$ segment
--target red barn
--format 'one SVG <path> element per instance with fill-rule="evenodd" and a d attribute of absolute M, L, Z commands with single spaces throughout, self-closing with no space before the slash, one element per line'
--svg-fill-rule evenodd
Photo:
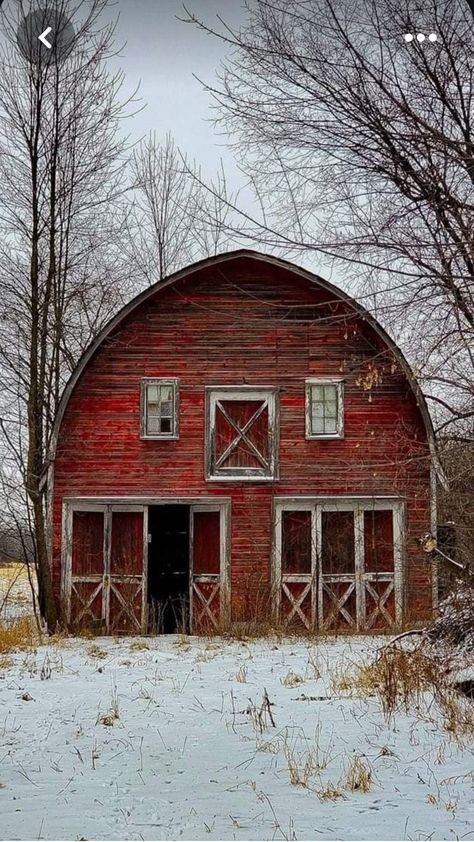
<path fill-rule="evenodd" d="M 63 619 L 70 628 L 86 626 L 105 633 L 190 630 L 196 632 L 251 619 L 294 629 L 376 629 L 398 626 L 431 613 L 436 591 L 435 573 L 419 546 L 419 537 L 433 529 L 434 497 L 433 436 L 425 401 L 403 356 L 378 323 L 360 305 L 325 280 L 278 258 L 243 250 L 201 261 L 152 286 L 129 303 L 104 329 L 80 361 L 66 388 L 57 418 L 49 475 L 52 557 L 55 591 Z"/>

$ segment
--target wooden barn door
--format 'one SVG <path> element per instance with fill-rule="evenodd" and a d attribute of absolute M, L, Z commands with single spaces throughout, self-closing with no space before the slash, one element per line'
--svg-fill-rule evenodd
<path fill-rule="evenodd" d="M 72 510 L 72 535 L 70 561 L 66 565 L 66 579 L 64 590 L 69 605 L 68 616 L 71 627 L 77 629 L 87 629 L 105 634 L 137 634 L 145 630 L 145 606 L 146 546 L 144 542 L 144 507 L 100 505 L 83 510 Z"/>
<path fill-rule="evenodd" d="M 401 516 L 398 505 L 385 509 L 381 503 L 374 506 L 354 504 L 351 508 L 324 507 L 318 513 L 319 553 L 319 624 L 322 629 L 347 630 L 368 630 L 380 628 L 387 629 L 401 621 L 402 601 L 402 583 L 400 533 L 399 522 Z"/>
<path fill-rule="evenodd" d="M 72 512 L 72 534 L 70 566 L 66 571 L 69 581 L 66 591 L 69 607 L 69 621 L 72 628 L 77 630 L 88 629 L 101 633 L 106 631 L 106 604 L 105 585 L 106 587 L 104 560 L 106 551 L 105 506 L 96 510 Z"/>
<path fill-rule="evenodd" d="M 140 634 L 144 629 L 145 582 L 144 543 L 144 509 L 138 507 L 132 509 L 112 508 L 111 517 L 110 558 L 107 593 L 108 597 L 108 633 L 113 634 Z"/>
<path fill-rule="evenodd" d="M 318 511 L 319 563 L 319 624 L 322 629 L 356 630 L 360 624 L 361 613 L 360 566 L 360 559 L 356 549 L 355 514 L 354 510 L 335 510 Z"/>
<path fill-rule="evenodd" d="M 380 510 L 367 510 L 362 513 L 364 538 L 364 568 L 361 576 L 363 593 L 364 627 L 368 629 L 386 628 L 394 625 L 398 620 L 401 597 L 401 584 L 398 580 L 396 559 L 399 548 L 395 539 L 396 511 L 379 509 Z"/>
<path fill-rule="evenodd" d="M 312 628 L 315 622 L 316 594 L 316 567 L 315 518 L 311 508 L 294 510 L 290 509 L 281 511 L 279 526 L 280 551 L 279 592 L 280 619 L 284 626 L 291 629 Z"/>
<path fill-rule="evenodd" d="M 278 618 L 285 627 L 293 629 L 318 627 L 325 630 L 343 631 L 386 629 L 402 622 L 403 592 L 402 553 L 403 509 L 401 502 L 385 503 L 376 499 L 372 501 L 304 502 L 294 501 L 278 505 L 276 517 L 276 532 L 273 585 Z"/>
<path fill-rule="evenodd" d="M 191 632 L 195 634 L 204 633 L 218 628 L 226 602 L 222 524 L 223 519 L 220 507 L 195 505 L 191 507 L 190 552 L 191 564 L 190 587 L 190 620 Z"/>

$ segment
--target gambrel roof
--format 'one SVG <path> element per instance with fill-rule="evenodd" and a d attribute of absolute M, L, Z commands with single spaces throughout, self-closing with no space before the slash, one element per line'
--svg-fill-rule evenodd
<path fill-rule="evenodd" d="M 207 267 L 223 267 L 232 261 L 247 260 L 257 263 L 261 262 L 285 271 L 318 285 L 318 287 L 331 293 L 335 298 L 347 303 L 357 314 L 371 326 L 394 356 L 403 371 L 414 394 L 423 419 L 437 475 L 443 477 L 436 455 L 434 430 L 425 398 L 419 385 L 403 353 L 375 318 L 358 302 L 340 289 L 319 276 L 286 260 L 270 255 L 247 249 L 240 249 L 201 260 L 176 272 L 152 285 L 138 295 L 127 304 L 109 321 L 82 355 L 65 388 L 59 406 L 53 431 L 50 458 L 54 460 L 60 427 L 71 395 L 81 375 L 91 360 L 107 338 L 133 311 L 161 290 L 179 281 L 191 277 Z"/>

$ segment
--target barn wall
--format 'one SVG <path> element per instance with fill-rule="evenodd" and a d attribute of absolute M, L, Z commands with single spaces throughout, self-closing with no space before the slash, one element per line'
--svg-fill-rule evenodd
<path fill-rule="evenodd" d="M 406 500 L 408 539 L 407 607 L 409 615 L 427 615 L 431 606 L 430 572 L 416 539 L 429 529 L 429 463 L 425 429 L 415 398 L 400 368 L 373 329 L 343 303 L 324 290 L 286 270 L 244 258 L 206 268 L 158 292 L 130 315 L 104 344 L 86 368 L 72 394 L 60 429 L 54 475 L 53 554 L 55 589 L 59 594 L 61 510 L 63 496 L 230 496 L 232 500 L 232 542 L 231 577 L 233 617 L 248 614 L 258 589 L 270 580 L 271 515 L 274 496 L 332 494 L 402 495 Z M 205 385 L 273 385 L 280 389 L 279 480 L 266 482 L 206 482 L 204 475 Z M 141 441 L 140 436 L 140 381 L 141 377 L 178 377 L 180 381 L 180 437 L 178 441 Z M 343 440 L 305 440 L 305 377 L 330 375 L 345 378 L 344 436 Z"/>

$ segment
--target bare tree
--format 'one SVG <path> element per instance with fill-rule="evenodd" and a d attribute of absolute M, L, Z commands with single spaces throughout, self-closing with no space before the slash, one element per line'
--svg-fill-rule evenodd
<path fill-rule="evenodd" d="M 57 619 L 50 572 L 45 491 L 45 476 L 52 425 L 65 380 L 85 347 L 127 294 L 119 234 L 126 142 L 118 129 L 127 105 L 119 98 L 123 74 L 110 75 L 106 60 L 114 54 L 114 25 L 108 23 L 110 0 L 71 3 L 67 0 L 50 3 L 49 13 L 62 20 L 72 16 L 77 32 L 69 53 L 61 58 L 54 49 L 48 56 L 34 48 L 26 58 L 17 47 L 17 29 L 24 17 L 37 7 L 33 0 L 27 0 L 13 11 L 2 7 L 1 24 L 6 36 L 0 47 L 0 182 L 2 189 L 0 201 L 1 311 L 0 370 L 2 401 L 2 446 L 8 458 L 2 474 L 12 520 L 30 526 L 39 593 L 39 608 L 51 632 L 56 627 Z"/>
<path fill-rule="evenodd" d="M 225 177 L 223 169 L 218 173 L 211 192 L 203 188 L 199 171 L 177 147 L 171 135 L 167 135 L 163 144 L 159 143 L 156 134 L 152 134 L 146 141 L 142 142 L 132 156 L 132 182 L 134 190 L 134 201 L 129 220 L 129 247 L 132 258 L 140 269 L 146 283 L 150 284 L 195 260 L 217 253 L 226 241 L 226 221 L 230 211 Z"/>
<path fill-rule="evenodd" d="M 186 20 L 227 43 L 230 53 L 216 85 L 207 86 L 213 97 L 219 123 L 235 141 L 235 149 L 255 191 L 261 213 L 233 206 L 234 235 L 272 248 L 317 253 L 336 262 L 354 284 L 359 298 L 368 302 L 418 364 L 416 372 L 433 403 L 440 431 L 448 427 L 451 433 L 473 439 L 474 409 L 474 37 L 471 12 L 464 0 L 335 0 L 256 0 L 247 6 L 247 23 L 237 32 L 222 22 L 218 31 L 188 11 Z M 437 40 L 405 40 L 405 33 L 435 33 Z"/>

